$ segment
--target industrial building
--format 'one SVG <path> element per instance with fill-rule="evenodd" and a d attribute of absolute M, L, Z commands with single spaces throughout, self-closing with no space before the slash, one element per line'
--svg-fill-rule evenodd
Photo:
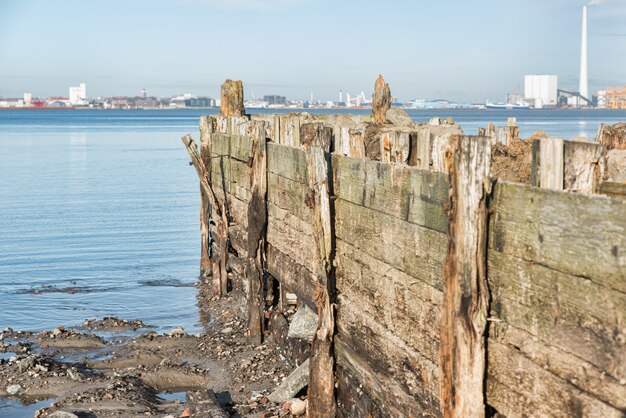
<path fill-rule="evenodd" d="M 557 106 L 557 99 L 558 79 L 557 75 L 525 75 L 524 92 L 524 97 L 527 102 L 536 108 L 541 108 L 545 106 Z"/>
<path fill-rule="evenodd" d="M 69 88 L 69 101 L 73 106 L 82 105 L 87 105 L 86 84 L 81 82 L 80 85 Z"/>

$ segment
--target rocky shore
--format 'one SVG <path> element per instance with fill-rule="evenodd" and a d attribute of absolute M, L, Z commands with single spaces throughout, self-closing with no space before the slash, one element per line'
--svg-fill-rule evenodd
<path fill-rule="evenodd" d="M 306 398 L 300 393 L 285 392 L 277 398 L 269 396 L 297 367 L 297 350 L 292 350 L 288 356 L 284 351 L 285 344 L 276 344 L 277 334 L 267 335 L 264 344 L 256 347 L 247 343 L 245 323 L 235 310 L 237 294 L 222 298 L 208 296 L 209 291 L 200 286 L 199 306 L 204 323 L 205 333 L 190 335 L 179 327 L 160 334 L 142 321 L 111 318 L 86 321 L 78 326 L 38 332 L 14 331 L 7 327 L 0 335 L 0 398 L 19 400 L 23 405 L 49 399 L 48 405 L 36 411 L 34 417 L 146 417 L 278 417 L 303 415 L 306 411 Z M 296 311 L 291 309 L 288 314 L 273 313 L 284 317 L 284 324 L 288 326 L 288 317 Z"/>

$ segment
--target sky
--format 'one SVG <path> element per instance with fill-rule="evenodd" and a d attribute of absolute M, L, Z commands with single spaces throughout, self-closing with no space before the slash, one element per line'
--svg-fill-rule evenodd
<path fill-rule="evenodd" d="M 582 5 L 589 4 L 589 91 L 626 83 L 626 0 L 385 0 L 0 0 L 0 97 L 19 97 L 28 90 L 36 97 L 67 96 L 69 87 L 85 81 L 88 96 L 137 95 L 145 87 L 149 95 L 164 96 L 189 93 L 218 98 L 220 84 L 227 78 L 243 80 L 246 98 L 274 94 L 303 99 L 338 100 L 339 91 L 371 94 L 376 77 L 381 73 L 391 87 L 392 94 L 399 99 L 446 99 L 469 102 L 503 101 L 507 93 L 523 93 L 523 74 L 558 74 L 560 88 L 577 90 L 579 67 Z"/>

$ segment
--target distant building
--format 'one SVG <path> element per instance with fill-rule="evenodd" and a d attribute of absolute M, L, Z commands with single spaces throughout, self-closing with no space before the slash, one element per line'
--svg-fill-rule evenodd
<path fill-rule="evenodd" d="M 29 106 L 31 106 L 32 102 L 32 93 L 28 92 L 25 92 L 23 96 L 24 105 L 28 107 Z"/>
<path fill-rule="evenodd" d="M 556 75 L 525 75 L 525 79 L 524 96 L 525 100 L 535 107 L 540 108 L 544 106 L 557 106 L 557 99 L 558 79 Z"/>
<path fill-rule="evenodd" d="M 184 103 L 186 108 L 187 107 L 197 108 L 200 107 L 204 108 L 209 107 L 215 107 L 215 100 L 211 98 L 207 97 L 196 97 L 198 98 L 193 98 L 185 99 Z"/>
<path fill-rule="evenodd" d="M 274 95 L 267 95 L 263 97 L 263 101 L 269 103 L 267 104 L 271 106 L 274 105 L 286 105 L 287 101 L 286 97 L 282 96 Z"/>
<path fill-rule="evenodd" d="M 86 84 L 81 82 L 79 86 L 71 87 L 69 89 L 69 99 L 70 103 L 74 106 L 81 105 L 87 105 Z"/>

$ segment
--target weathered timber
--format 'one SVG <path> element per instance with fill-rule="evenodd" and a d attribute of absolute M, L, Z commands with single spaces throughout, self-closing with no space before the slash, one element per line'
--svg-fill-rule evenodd
<path fill-rule="evenodd" d="M 221 115 L 226 117 L 233 116 L 244 116 L 245 114 L 243 86 L 241 81 L 226 80 L 221 86 L 220 105 L 220 111 Z"/>
<path fill-rule="evenodd" d="M 486 365 L 485 336 L 489 306 L 489 293 L 486 273 L 487 199 L 491 189 L 491 141 L 485 137 L 464 137 L 458 136 L 454 151 L 454 160 L 449 162 L 450 181 L 451 185 L 449 205 L 449 238 L 448 251 L 444 271 L 444 300 L 441 327 L 440 356 L 439 360 L 441 389 L 440 400 L 443 417 L 484 417 L 486 408 L 484 397 L 484 381 Z"/>
<path fill-rule="evenodd" d="M 268 202 L 268 217 L 267 239 L 275 248 L 291 258 L 295 262 L 312 272 L 315 272 L 315 261 L 311 255 L 311 251 L 315 244 L 314 240 L 312 223 L 304 221 L 300 218 L 292 214 L 288 211 L 280 208 L 273 204 Z M 311 211 L 307 207 L 305 210 Z"/>
<path fill-rule="evenodd" d="M 265 122 L 256 120 L 253 139 L 253 153 L 250 171 L 252 196 L 248 206 L 248 223 L 247 227 L 248 239 L 246 275 L 249 281 L 248 332 L 249 342 L 253 344 L 261 344 L 263 339 L 263 326 L 264 312 L 263 291 L 265 247 L 265 239 L 268 220 L 267 209 L 267 144 L 265 128 Z"/>
<path fill-rule="evenodd" d="M 595 141 L 596 144 L 600 144 L 604 146 L 606 150 L 626 150 L 626 123 L 619 123 L 612 126 L 608 126 L 602 123 L 601 122 Z"/>
<path fill-rule="evenodd" d="M 333 161 L 334 192 L 337 197 L 362 206 L 393 216 L 399 219 L 447 234 L 448 223 L 444 208 L 448 198 L 449 182 L 445 174 L 425 171 L 401 165 L 387 164 L 341 156 L 334 154 Z"/>
<path fill-rule="evenodd" d="M 503 416 L 514 418 L 519 418 L 531 416 L 542 417 L 568 418 L 572 417 L 615 418 L 623 418 L 623 412 L 616 409 L 578 388 L 577 381 L 565 381 L 532 361 L 533 353 L 524 354 L 519 348 L 498 342 L 490 338 L 488 354 L 487 398 L 490 404 Z"/>
<path fill-rule="evenodd" d="M 315 244 L 314 258 L 315 262 L 315 273 L 319 281 L 316 297 L 317 301 L 318 323 L 316 334 L 312 344 L 311 352 L 308 395 L 308 416 L 315 418 L 322 417 L 334 418 L 336 414 L 334 367 L 335 362 L 333 344 L 335 329 L 335 320 L 334 307 L 331 303 L 331 298 L 334 294 L 334 284 L 330 277 L 332 265 L 333 242 L 330 203 L 328 167 L 324 147 L 331 146 L 325 142 L 329 129 L 320 124 L 309 128 L 303 128 L 304 137 L 303 142 L 305 148 L 308 172 L 309 176 L 308 181 L 312 194 L 312 213 L 313 233 Z"/>
<path fill-rule="evenodd" d="M 626 183 L 612 182 L 607 182 L 605 181 L 600 184 L 599 192 L 606 195 L 619 198 L 626 199 Z"/>
<path fill-rule="evenodd" d="M 535 185 L 544 189 L 559 190 L 563 190 L 564 184 L 564 151 L 563 140 L 559 138 L 548 137 L 539 139 L 539 152 L 533 152 L 533 157 L 539 156 L 539 162 L 535 161 L 531 164 L 533 170 L 538 170 L 536 174 L 530 176 L 539 181 Z"/>
<path fill-rule="evenodd" d="M 386 113 L 391 107 L 392 99 L 389 86 L 383 79 L 382 75 L 379 75 L 375 83 L 372 104 L 372 115 L 375 123 L 382 126 L 386 121 Z"/>
<path fill-rule="evenodd" d="M 201 196 L 200 203 L 200 215 L 201 247 L 200 272 L 202 277 L 209 277 L 212 273 L 212 264 L 210 254 L 209 223 L 210 225 L 211 212 L 209 198 L 204 192 L 200 185 Z M 207 172 L 211 173 L 211 159 L 212 155 L 211 148 L 211 140 L 210 136 L 212 131 L 211 119 L 205 116 L 200 118 L 200 154 L 201 160 L 206 168 Z"/>
<path fill-rule="evenodd" d="M 427 129 L 420 129 L 410 137 L 411 144 L 410 147 L 410 153 L 408 165 L 416 167 L 423 170 L 429 170 L 431 157 L 431 144 L 430 131 Z"/>
<path fill-rule="evenodd" d="M 187 392 L 187 400 L 190 411 L 194 416 L 199 416 L 207 418 L 227 418 L 231 415 L 223 409 L 220 405 L 213 390 L 209 390 L 198 392 Z"/>
<path fill-rule="evenodd" d="M 561 272 L 578 276 L 626 294 L 626 201 L 598 195 L 588 195 L 550 191 L 500 181 L 495 188 L 491 207 L 492 213 L 488 248 L 529 261 L 535 262 Z"/>
<path fill-rule="evenodd" d="M 563 174 L 563 190 L 570 191 L 588 193 L 598 193 L 599 184 L 602 180 L 605 168 L 604 165 L 604 158 L 605 150 L 602 145 L 580 142 L 565 141 L 563 144 L 563 161 L 564 165 Z"/>
<path fill-rule="evenodd" d="M 337 239 L 336 262 L 336 285 L 341 305 L 355 305 L 364 313 L 358 320 L 359 323 L 376 322 L 420 354 L 428 359 L 431 364 L 436 364 L 438 360 L 439 332 L 442 297 L 441 291 L 408 275 L 369 255 L 342 240 Z M 417 328 L 421 332 L 414 332 Z"/>
<path fill-rule="evenodd" d="M 431 169 L 436 172 L 447 172 L 449 167 L 447 162 L 450 160 L 453 150 L 454 145 L 457 139 L 457 135 L 447 133 L 434 136 L 431 143 L 431 155 L 430 159 L 431 163 Z"/>
<path fill-rule="evenodd" d="M 227 257 L 225 256 L 228 252 L 228 215 L 225 205 L 226 197 L 220 205 L 210 182 L 210 175 L 201 158 L 196 145 L 191 135 L 185 135 L 182 139 L 198 175 L 202 190 L 209 199 L 212 213 L 215 213 L 214 220 L 217 226 L 218 242 L 220 246 L 219 281 L 219 290 L 221 295 L 227 294 Z"/>
<path fill-rule="evenodd" d="M 619 382 L 626 377 L 626 349 L 620 336 L 626 334 L 622 319 L 626 317 L 626 294 L 607 288 L 581 277 L 558 272 L 545 266 L 490 250 L 488 267 L 490 288 L 492 293 L 492 316 L 494 321 L 490 330 L 490 337 L 520 350 L 534 362 L 562 379 L 565 386 L 570 382 L 616 408 L 626 408 L 626 387 Z"/>
<path fill-rule="evenodd" d="M 268 272 L 276 277 L 280 277 L 281 283 L 281 291 L 284 290 L 297 294 L 300 301 L 305 302 L 311 309 L 317 309 L 315 298 L 315 293 L 317 288 L 316 277 L 311 271 L 295 261 L 287 255 L 275 248 L 269 240 L 266 246 L 267 265 Z"/>
<path fill-rule="evenodd" d="M 303 184 L 275 174 L 268 171 L 268 202 L 273 204 L 308 223 L 311 223 L 311 211 L 302 209 L 307 206 L 310 195 L 308 187 Z"/>
<path fill-rule="evenodd" d="M 270 401 L 281 404 L 296 396 L 302 389 L 308 385 L 310 364 L 310 359 L 308 359 L 299 366 L 284 380 L 281 383 L 268 397 Z"/>
<path fill-rule="evenodd" d="M 335 220 L 336 236 L 375 258 L 411 276 L 440 290 L 442 289 L 441 274 L 446 255 L 447 239 L 446 234 L 403 221 L 389 215 L 354 204 L 338 198 L 335 202 Z"/>
<path fill-rule="evenodd" d="M 268 171 L 273 173 L 307 185 L 308 173 L 305 151 L 301 149 L 278 144 L 268 143 Z"/>

